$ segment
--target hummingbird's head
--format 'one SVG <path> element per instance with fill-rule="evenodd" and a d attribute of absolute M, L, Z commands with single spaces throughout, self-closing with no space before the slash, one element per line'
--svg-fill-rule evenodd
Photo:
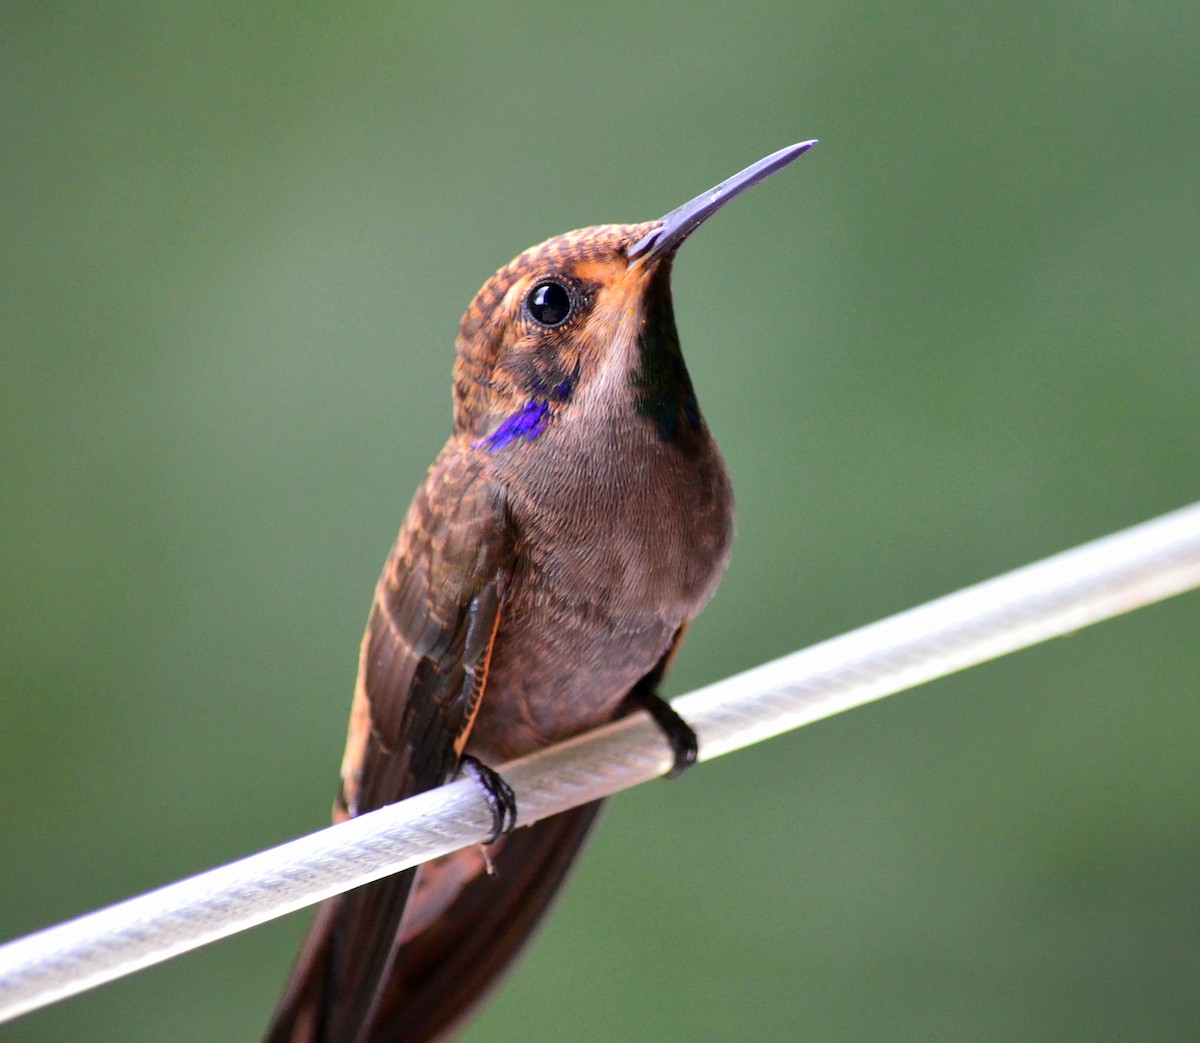
<path fill-rule="evenodd" d="M 791 162 L 816 142 L 805 142 L 773 154 L 656 221 L 639 224 L 597 226 L 558 236 L 523 252 L 486 282 L 464 314 L 458 334 L 454 386 L 456 435 L 492 452 L 532 441 L 570 411 L 599 411 L 620 421 L 653 423 L 660 438 L 670 440 L 685 429 L 700 430 L 702 423 L 680 350 L 670 292 L 670 270 L 676 251 L 694 229 L 729 199 Z"/>

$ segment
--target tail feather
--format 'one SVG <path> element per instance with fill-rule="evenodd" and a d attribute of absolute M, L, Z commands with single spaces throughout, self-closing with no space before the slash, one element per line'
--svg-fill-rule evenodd
<path fill-rule="evenodd" d="M 371 1043 L 400 1040 L 418 1043 L 438 1039 L 461 1022 L 496 984 L 553 903 L 595 821 L 602 805 L 601 801 L 553 817 L 510 835 L 495 861 L 495 876 L 477 878 L 435 927 L 412 940 L 399 954 Z"/>
<path fill-rule="evenodd" d="M 322 1043 L 325 1033 L 326 1010 L 328 1001 L 326 985 L 332 973 L 332 953 L 334 936 L 341 903 L 340 895 L 321 904 L 310 928 L 264 1039 L 263 1043 Z"/>
<path fill-rule="evenodd" d="M 362 1009 L 362 1003 L 338 994 L 335 966 L 354 955 L 334 953 L 348 910 L 359 905 L 343 896 L 327 901 L 319 911 L 264 1043 L 343 1043 L 351 1038 L 363 1043 L 425 1043 L 446 1037 L 478 1004 L 506 970 L 552 904 L 596 819 L 603 802 L 595 802 L 518 830 L 506 837 L 494 857 L 494 873 L 472 878 L 443 913 L 395 950 L 386 984 L 376 1002 L 366 1001 L 371 1011 L 367 1023 L 330 1029 L 332 1015 L 347 1008 Z"/>

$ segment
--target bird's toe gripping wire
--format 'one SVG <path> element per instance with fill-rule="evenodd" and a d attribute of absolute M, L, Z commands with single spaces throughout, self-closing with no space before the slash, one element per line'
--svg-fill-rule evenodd
<path fill-rule="evenodd" d="M 696 733 L 674 709 L 651 688 L 640 684 L 635 686 L 626 697 L 625 704 L 628 711 L 645 710 L 662 732 L 672 750 L 674 762 L 666 777 L 677 778 L 697 762 L 699 745 Z"/>
<path fill-rule="evenodd" d="M 502 835 L 509 833 L 515 828 L 517 816 L 517 805 L 514 792 L 501 775 L 471 755 L 463 755 L 461 762 L 461 771 L 475 780 L 489 806 L 492 816 L 492 833 L 484 843 L 489 844 L 493 843 Z"/>

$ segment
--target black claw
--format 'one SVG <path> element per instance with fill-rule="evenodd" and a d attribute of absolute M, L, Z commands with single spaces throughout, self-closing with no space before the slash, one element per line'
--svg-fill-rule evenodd
<path fill-rule="evenodd" d="M 666 738 L 674 754 L 674 764 L 666 774 L 667 778 L 677 778 L 698 761 L 698 739 L 696 733 L 673 708 L 654 691 L 639 685 L 633 688 L 625 700 L 629 710 L 640 709 L 647 711 Z"/>
<path fill-rule="evenodd" d="M 493 843 L 502 835 L 509 833 L 515 828 L 517 816 L 517 805 L 514 792 L 502 776 L 471 755 L 463 755 L 461 762 L 461 770 L 475 780 L 484 795 L 492 814 L 492 833 L 484 843 L 489 844 Z"/>

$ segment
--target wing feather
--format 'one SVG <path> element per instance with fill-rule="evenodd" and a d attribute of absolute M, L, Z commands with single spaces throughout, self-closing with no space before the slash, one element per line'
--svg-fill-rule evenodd
<path fill-rule="evenodd" d="M 454 773 L 485 690 L 488 663 L 500 621 L 504 594 L 513 567 L 514 541 L 502 489 L 482 474 L 481 464 L 450 443 L 431 468 L 412 505 L 377 587 L 363 643 L 336 818 L 361 814 L 442 784 Z M 271 1040 L 349 1041 L 369 1032 L 371 1013 L 386 987 L 400 926 L 416 873 L 410 870 L 332 899 L 319 914 L 267 1038 Z"/>

